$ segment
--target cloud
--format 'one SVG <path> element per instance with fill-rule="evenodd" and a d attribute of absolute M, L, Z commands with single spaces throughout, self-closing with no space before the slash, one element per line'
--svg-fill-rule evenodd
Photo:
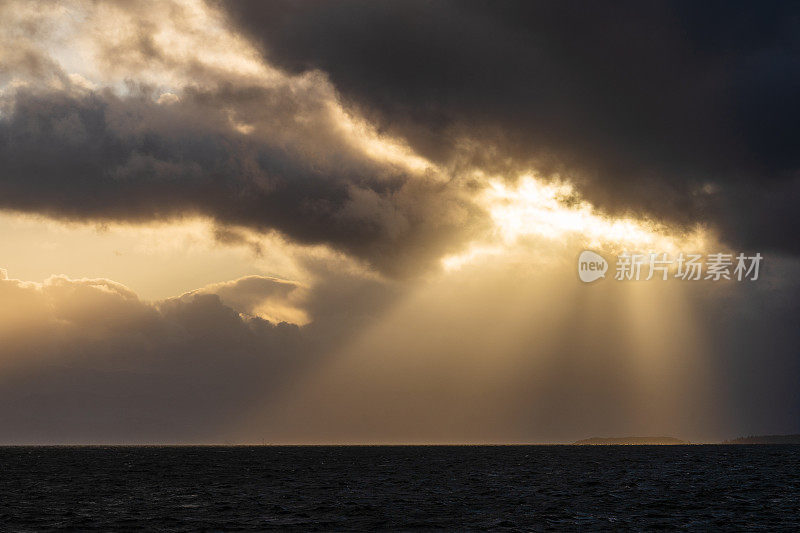
<path fill-rule="evenodd" d="M 0 279 L 0 296 L 4 304 L 0 324 L 4 372 L 0 380 L 0 418 L 5 428 L 15 428 L 6 442 L 169 442 L 208 441 L 218 437 L 255 399 L 269 396 L 271 390 L 291 380 L 311 356 L 298 326 L 286 323 L 275 324 L 257 317 L 242 315 L 213 294 L 205 293 L 152 303 L 142 302 L 133 292 L 118 283 L 102 279 L 73 280 L 63 276 L 53 276 L 41 284 Z"/>
<path fill-rule="evenodd" d="M 182 299 L 191 299 L 200 294 L 216 294 L 224 304 L 240 312 L 259 317 L 275 322 L 288 322 L 299 325 L 305 325 L 311 320 L 303 307 L 303 300 L 306 296 L 307 289 L 300 284 L 290 281 L 255 275 L 251 275 L 236 280 L 212 284 L 182 296 Z"/>
<path fill-rule="evenodd" d="M 703 222 L 719 230 L 727 243 L 740 248 L 797 252 L 797 239 L 787 238 L 798 225 L 798 160 L 789 140 L 799 112 L 793 95 L 799 87 L 796 18 L 790 4 L 756 12 L 745 3 L 721 10 L 687 4 L 662 5 L 627 3 L 576 10 L 558 5 L 519 3 L 425 3 L 412 1 L 379 3 L 118 3 L 27 6 L 12 1 L 3 7 L 6 40 L 0 72 L 0 207 L 65 219 L 136 222 L 198 214 L 213 219 L 219 243 L 247 244 L 258 254 L 258 240 L 242 239 L 242 231 L 279 232 L 294 243 L 327 245 L 393 275 L 418 271 L 474 239 L 490 224 L 473 197 L 482 184 L 475 172 L 514 178 L 531 170 L 575 182 L 577 191 L 604 212 L 659 218 L 682 230 Z"/>
<path fill-rule="evenodd" d="M 561 174 L 580 183 L 584 196 L 604 210 L 654 215 L 687 227 L 699 221 L 715 225 L 731 244 L 799 252 L 798 240 L 791 237 L 800 226 L 797 212 L 800 159 L 792 141 L 800 110 L 796 95 L 800 89 L 800 15 L 796 4 L 784 3 L 765 7 L 747 3 L 652 3 L 630 2 L 576 6 L 564 3 L 395 1 L 372 3 L 357 0 L 333 3 L 282 1 L 265 3 L 254 1 L 224 3 L 241 30 L 261 42 L 268 61 L 292 72 L 325 71 L 347 102 L 388 132 L 402 137 L 416 150 L 436 163 L 474 166 L 514 177 L 520 169 L 535 168 L 545 175 Z"/>
<path fill-rule="evenodd" d="M 194 215 L 209 217 L 218 227 L 218 242 L 237 241 L 237 227 L 262 232 L 277 231 L 299 244 L 322 244 L 364 260 L 383 271 L 396 274 L 412 270 L 462 242 L 482 219 L 482 212 L 464 195 L 460 184 L 341 106 L 338 94 L 322 72 L 310 72 L 291 77 L 263 62 L 246 42 L 220 25 L 214 11 L 198 3 L 197 13 L 169 3 L 176 16 L 168 24 L 157 16 L 165 7 L 159 4 L 150 9 L 126 4 L 84 6 L 81 21 L 66 38 L 49 26 L 69 17 L 70 8 L 28 15 L 28 25 L 39 28 L 24 35 L 26 44 L 53 67 L 47 73 L 27 67 L 13 57 L 5 61 L 0 120 L 0 208 L 39 213 L 59 219 L 136 222 Z M 68 72 L 84 49 L 91 50 L 91 67 L 82 72 Z M 66 43 L 68 53 L 55 53 L 56 42 Z M 210 44 L 198 37 L 206 33 Z"/>
<path fill-rule="evenodd" d="M 292 387 L 302 375 L 324 366 L 340 346 L 388 307 L 394 296 L 386 284 L 324 264 L 308 265 L 317 274 L 313 289 L 288 280 L 253 276 L 212 284 L 174 298 L 146 302 L 121 283 L 106 279 L 74 279 L 58 274 L 38 283 L 11 278 L 0 268 L 0 361 L 4 369 L 0 379 L 0 423 L 7 430 L 3 443 L 218 443 L 228 438 L 258 442 L 280 432 L 264 424 L 249 427 L 242 437 L 241 424 Z M 283 321 L 295 316 L 303 319 L 304 325 Z"/>
<path fill-rule="evenodd" d="M 224 92 L 185 93 L 182 103 L 159 105 L 145 94 L 123 98 L 108 92 L 77 96 L 60 93 L 18 92 L 12 112 L 0 124 L 0 163 L 4 168 L 0 207 L 41 213 L 63 219 L 140 222 L 194 215 L 212 217 L 220 227 L 239 225 L 261 231 L 278 230 L 293 241 L 306 244 L 327 244 L 388 269 L 394 264 L 402 268 L 404 253 L 417 257 L 420 246 L 440 247 L 449 245 L 444 236 L 455 237 L 478 211 L 459 198 L 455 189 L 343 152 L 328 159 L 296 138 L 296 146 L 286 139 L 271 139 L 268 131 L 281 130 L 281 124 L 257 125 L 263 136 L 241 134 L 230 126 L 226 108 L 237 103 L 236 97 Z M 253 106 L 286 96 L 259 89 L 246 105 Z M 285 105 L 261 109 L 265 120 L 274 121 Z"/>

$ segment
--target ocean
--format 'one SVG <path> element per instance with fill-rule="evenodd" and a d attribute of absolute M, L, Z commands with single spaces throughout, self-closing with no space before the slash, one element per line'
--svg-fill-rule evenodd
<path fill-rule="evenodd" d="M 158 530 L 163 531 L 230 530 L 363 531 L 386 530 L 483 530 L 516 531 L 541 530 L 677 529 L 696 530 L 800 530 L 800 445 L 762 445 L 740 446 L 400 446 L 108 447 L 0 447 L 0 521 L 3 530 Z"/>

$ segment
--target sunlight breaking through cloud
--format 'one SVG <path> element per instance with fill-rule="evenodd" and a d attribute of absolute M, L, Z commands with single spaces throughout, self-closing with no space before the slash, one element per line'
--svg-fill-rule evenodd
<path fill-rule="evenodd" d="M 648 218 L 618 217 L 604 215 L 588 202 L 582 199 L 572 184 L 562 181 L 548 182 L 529 174 L 521 177 L 516 185 L 510 185 L 498 178 L 490 178 L 478 200 L 489 213 L 493 227 L 485 240 L 473 242 L 464 252 L 444 257 L 441 262 L 446 270 L 456 269 L 480 257 L 501 254 L 517 245 L 524 239 L 535 238 L 547 241 L 577 240 L 582 246 L 610 251 L 631 250 L 675 253 L 680 250 L 704 250 L 709 239 L 706 229 L 699 225 L 689 232 L 681 232 Z"/>

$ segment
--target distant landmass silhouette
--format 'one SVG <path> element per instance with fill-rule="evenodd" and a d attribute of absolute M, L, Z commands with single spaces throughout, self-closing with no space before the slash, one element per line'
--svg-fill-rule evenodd
<path fill-rule="evenodd" d="M 663 436 L 655 437 L 644 437 L 631 436 L 627 437 L 593 437 L 576 441 L 572 444 L 577 445 L 685 445 L 691 443 L 672 437 L 667 437 Z"/>
<path fill-rule="evenodd" d="M 800 434 L 793 434 L 789 435 L 771 435 L 753 436 L 741 437 L 723 442 L 723 444 L 800 444 Z"/>
<path fill-rule="evenodd" d="M 692 443 L 674 437 L 664 436 L 649 437 L 633 436 L 625 437 L 594 437 L 578 440 L 572 443 L 574 445 L 687 445 Z M 790 434 L 788 435 L 766 435 L 741 437 L 721 442 L 717 444 L 734 445 L 763 444 L 800 444 L 800 434 Z"/>

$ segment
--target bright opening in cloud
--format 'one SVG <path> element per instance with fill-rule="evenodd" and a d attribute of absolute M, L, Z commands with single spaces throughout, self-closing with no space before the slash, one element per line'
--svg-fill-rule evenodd
<path fill-rule="evenodd" d="M 452 270 L 483 256 L 501 254 L 516 246 L 522 241 L 532 238 L 552 242 L 575 241 L 582 246 L 609 251 L 635 250 L 645 252 L 660 252 L 675 253 L 681 250 L 705 250 L 709 240 L 707 229 L 699 225 L 689 232 L 682 232 L 647 218 L 615 217 L 602 214 L 590 203 L 582 199 L 573 185 L 564 181 L 546 181 L 533 175 L 523 175 L 514 186 L 498 178 L 489 179 L 487 187 L 477 200 L 488 212 L 492 222 L 491 231 L 484 241 L 473 242 L 464 252 L 443 258 L 442 263 L 446 270 Z"/>

